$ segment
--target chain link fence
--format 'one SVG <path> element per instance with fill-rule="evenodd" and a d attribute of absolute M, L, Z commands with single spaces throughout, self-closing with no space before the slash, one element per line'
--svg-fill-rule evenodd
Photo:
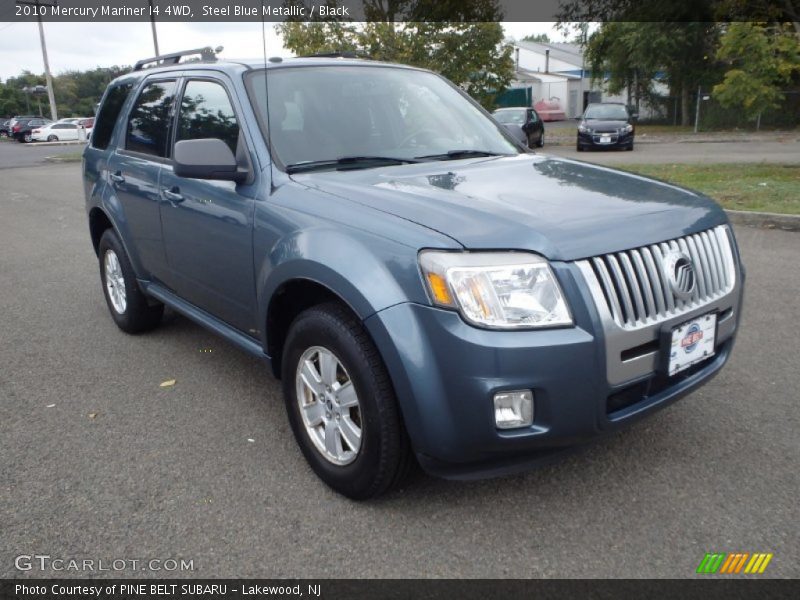
<path fill-rule="evenodd" d="M 754 130 L 782 130 L 793 129 L 800 126 L 800 91 L 781 91 L 782 99 L 778 107 L 766 110 L 760 115 L 760 121 L 747 118 L 739 108 L 728 108 L 721 105 L 710 90 L 700 90 L 698 131 L 711 131 L 733 129 Z M 649 124 L 680 125 L 682 121 L 682 107 L 681 98 L 677 96 L 662 96 L 653 100 L 651 106 L 653 115 L 641 121 Z M 688 124 L 694 128 L 697 115 L 697 91 L 690 95 Z"/>

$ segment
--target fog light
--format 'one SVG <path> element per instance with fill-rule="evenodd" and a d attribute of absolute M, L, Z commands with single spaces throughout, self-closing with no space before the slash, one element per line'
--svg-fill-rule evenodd
<path fill-rule="evenodd" d="M 500 429 L 507 429 L 523 427 L 532 425 L 533 419 L 533 393 L 529 390 L 519 390 L 517 391 L 507 391 L 495 393 L 493 401 L 494 403 L 496 427 Z"/>

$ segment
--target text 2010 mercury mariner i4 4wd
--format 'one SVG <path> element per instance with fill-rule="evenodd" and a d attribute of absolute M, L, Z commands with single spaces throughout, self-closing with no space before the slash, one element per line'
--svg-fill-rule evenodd
<path fill-rule="evenodd" d="M 374 497 L 398 484 L 416 461 L 428 473 L 456 479 L 489 476 L 522 470 L 559 451 L 624 427 L 696 389 L 719 371 L 730 356 L 739 319 L 744 273 L 726 213 L 702 194 L 634 175 L 528 151 L 461 90 L 436 74 L 420 69 L 363 60 L 315 57 L 255 62 L 220 61 L 206 48 L 198 60 L 186 61 L 189 52 L 148 59 L 108 85 L 82 166 L 92 243 L 98 256 L 103 290 L 114 321 L 131 334 L 156 327 L 166 305 L 268 362 L 282 383 L 289 420 L 300 448 L 317 475 L 338 492 L 357 499 Z"/>

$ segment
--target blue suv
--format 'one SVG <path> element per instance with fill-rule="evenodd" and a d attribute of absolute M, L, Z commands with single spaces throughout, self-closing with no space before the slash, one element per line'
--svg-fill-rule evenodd
<path fill-rule="evenodd" d="M 221 61 L 207 48 L 192 62 L 185 52 L 144 61 L 108 86 L 82 166 L 91 240 L 99 260 L 102 287 L 112 317 L 123 332 L 138 333 L 157 327 L 166 305 L 265 361 L 282 381 L 288 417 L 299 446 L 317 475 L 338 492 L 358 500 L 376 496 L 399 484 L 415 464 L 438 476 L 463 479 L 516 472 L 554 454 L 627 425 L 699 387 L 719 371 L 730 356 L 739 319 L 744 276 L 732 230 L 724 212 L 710 199 L 692 191 L 611 169 L 530 152 L 457 87 L 432 72 L 404 66 L 351 59 L 314 57 L 256 62 Z"/>

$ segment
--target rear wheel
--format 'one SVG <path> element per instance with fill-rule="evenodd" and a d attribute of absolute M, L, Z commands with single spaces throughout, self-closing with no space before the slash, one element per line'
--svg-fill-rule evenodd
<path fill-rule="evenodd" d="M 54 135 L 51 135 L 47 137 L 47 141 L 49 142 L 58 141 L 58 137 Z"/>
<path fill-rule="evenodd" d="M 391 382 L 377 350 L 358 319 L 342 306 L 335 303 L 327 303 L 309 309 L 300 314 L 291 326 L 284 349 L 282 365 L 282 376 L 285 400 L 290 423 L 299 446 L 313 470 L 327 484 L 339 493 L 356 500 L 371 498 L 384 493 L 403 481 L 413 463 L 409 444 Z"/>
<path fill-rule="evenodd" d="M 25 133 L 22 138 L 22 141 L 25 143 L 30 143 L 33 141 L 31 133 Z"/>
<path fill-rule="evenodd" d="M 107 229 L 101 237 L 98 249 L 102 286 L 111 316 L 119 328 L 129 333 L 138 333 L 152 329 L 160 323 L 164 309 L 163 304 L 148 299 L 140 290 L 128 257 L 114 229 Z"/>

